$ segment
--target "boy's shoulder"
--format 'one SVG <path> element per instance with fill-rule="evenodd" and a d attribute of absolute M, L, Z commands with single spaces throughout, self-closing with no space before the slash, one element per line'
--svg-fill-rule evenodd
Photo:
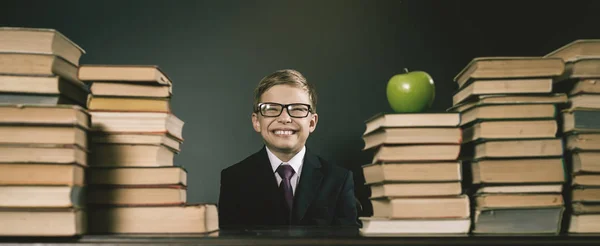
<path fill-rule="evenodd" d="M 264 148 L 262 148 L 262 149 L 248 156 L 242 160 L 230 166 L 225 168 L 222 170 L 222 174 L 228 175 L 226 174 L 246 173 L 250 170 L 254 168 L 253 164 L 261 161 L 260 154 L 264 154 L 266 158 L 266 153 Z"/>

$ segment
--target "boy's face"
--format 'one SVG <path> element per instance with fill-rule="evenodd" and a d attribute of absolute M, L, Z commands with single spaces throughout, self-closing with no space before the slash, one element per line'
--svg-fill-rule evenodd
<path fill-rule="evenodd" d="M 306 117 L 300 118 L 290 116 L 290 115 L 284 106 L 279 116 L 263 116 L 260 111 L 252 114 L 253 127 L 255 131 L 260 133 L 266 144 L 270 150 L 282 153 L 297 153 L 305 144 L 309 134 L 315 130 L 318 118 L 317 114 L 309 113 Z M 289 85 L 276 85 L 267 90 L 260 98 L 260 103 L 274 103 L 286 105 L 289 104 L 305 104 L 310 105 L 309 95 L 305 90 Z M 300 108 L 289 110 L 294 115 L 303 115 L 301 105 Z M 271 109 L 271 113 L 278 113 L 277 109 Z M 267 113 L 268 108 L 262 111 Z"/>

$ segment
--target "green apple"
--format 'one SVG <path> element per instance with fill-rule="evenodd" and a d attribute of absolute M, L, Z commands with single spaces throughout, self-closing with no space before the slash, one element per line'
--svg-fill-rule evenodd
<path fill-rule="evenodd" d="M 435 98 L 435 88 L 434 81 L 428 73 L 421 71 L 409 71 L 405 68 L 405 73 L 395 75 L 388 81 L 387 88 L 387 97 L 390 107 L 397 113 L 416 113 L 423 112 L 430 108 Z"/>

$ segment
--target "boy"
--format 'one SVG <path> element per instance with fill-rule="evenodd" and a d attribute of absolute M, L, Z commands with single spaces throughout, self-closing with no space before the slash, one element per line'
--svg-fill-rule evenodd
<path fill-rule="evenodd" d="M 219 223 L 221 228 L 240 227 L 244 228 L 266 226 L 298 225 L 329 226 L 359 226 L 357 219 L 357 211 L 354 194 L 354 183 L 351 171 L 342 168 L 324 160 L 306 148 L 305 144 L 309 134 L 315 130 L 318 120 L 316 109 L 316 91 L 298 71 L 288 69 L 277 71 L 261 80 L 255 91 L 252 118 L 253 129 L 260 134 L 265 144 L 260 150 L 238 163 L 221 171 L 221 184 L 219 202 Z"/>

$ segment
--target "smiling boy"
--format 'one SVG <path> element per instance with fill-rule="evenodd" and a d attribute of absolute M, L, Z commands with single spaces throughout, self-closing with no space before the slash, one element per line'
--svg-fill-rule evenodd
<path fill-rule="evenodd" d="M 254 101 L 252 117 L 253 129 L 260 134 L 265 145 L 256 153 L 222 171 L 219 204 L 219 223 L 221 228 L 243 228 L 298 225 L 329 226 L 358 226 L 353 177 L 350 171 L 326 161 L 308 149 L 305 145 L 308 135 L 315 130 L 318 120 L 316 109 L 316 91 L 298 71 L 288 69 L 277 71 L 263 78 L 254 92 Z"/>

